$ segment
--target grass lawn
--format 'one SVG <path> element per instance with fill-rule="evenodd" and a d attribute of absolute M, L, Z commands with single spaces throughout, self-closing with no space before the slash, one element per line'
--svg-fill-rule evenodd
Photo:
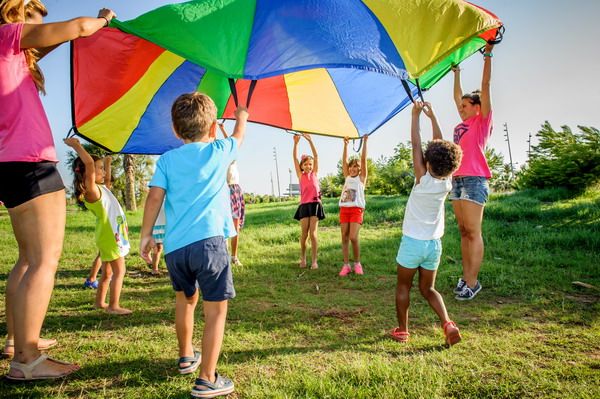
<path fill-rule="evenodd" d="M 338 277 L 341 255 L 336 200 L 325 200 L 327 217 L 319 227 L 319 271 L 306 271 L 298 269 L 299 225 L 292 218 L 296 203 L 261 204 L 248 206 L 247 225 L 242 232 L 240 258 L 244 265 L 233 269 L 237 296 L 231 303 L 219 372 L 233 379 L 237 390 L 229 398 L 600 398 L 600 290 L 572 285 L 576 280 L 600 287 L 600 192 L 592 191 L 573 197 L 559 190 L 493 195 L 485 211 L 484 232 L 486 251 L 480 280 L 484 288 L 473 302 L 456 302 L 451 292 L 461 274 L 459 237 L 453 214 L 448 204 L 446 233 L 437 286 L 446 301 L 449 313 L 461 329 L 464 341 L 448 350 L 443 345 L 443 335 L 435 315 L 414 287 L 410 317 L 411 342 L 402 345 L 386 337 L 386 332 L 396 326 L 394 305 L 395 263 L 406 197 L 369 197 L 361 239 L 365 276 Z M 136 313 L 127 317 L 110 316 L 92 308 L 94 292 L 81 287 L 95 253 L 93 240 L 94 216 L 70 207 L 63 254 L 42 335 L 58 339 L 61 344 L 50 352 L 55 357 L 80 363 L 82 370 L 70 378 L 53 383 L 12 384 L 0 379 L 0 397 L 69 398 L 188 398 L 194 376 L 179 376 L 176 367 L 177 349 L 174 328 L 174 295 L 167 276 L 152 277 L 137 252 L 142 211 L 128 215 L 132 246 L 121 304 Z M 0 304 L 3 321 L 6 276 L 18 254 L 6 211 L 0 215 Z M 199 347 L 203 322 L 198 311 L 196 335 Z M 0 373 L 7 372 L 9 361 L 1 360 Z M 4 322 L 0 323 L 0 335 L 6 334 Z"/>

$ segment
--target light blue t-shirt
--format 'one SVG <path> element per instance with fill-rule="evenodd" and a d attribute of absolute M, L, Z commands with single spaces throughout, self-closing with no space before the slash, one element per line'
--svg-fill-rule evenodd
<path fill-rule="evenodd" d="M 231 213 L 229 190 L 226 180 L 228 166 L 237 158 L 237 143 L 234 137 L 207 143 L 190 143 L 164 153 L 158 160 L 155 172 L 149 186 L 163 188 L 166 192 L 166 200 L 165 204 L 166 222 L 164 244 L 166 254 L 193 243 L 210 237 L 221 236 L 227 238 L 236 235 Z"/>

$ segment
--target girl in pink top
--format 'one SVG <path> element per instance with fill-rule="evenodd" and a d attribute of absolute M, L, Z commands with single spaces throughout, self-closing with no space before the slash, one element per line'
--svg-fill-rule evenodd
<path fill-rule="evenodd" d="M 306 134 L 301 134 L 308 142 L 312 150 L 313 156 L 307 155 L 303 155 L 298 163 L 297 147 L 301 137 L 298 135 L 294 135 L 293 157 L 296 173 L 300 184 L 301 198 L 301 202 L 295 214 L 294 218 L 300 221 L 301 225 L 301 232 L 300 245 L 301 249 L 300 268 L 306 268 L 306 240 L 310 234 L 312 260 L 311 269 L 318 269 L 317 254 L 318 246 L 317 237 L 318 221 L 325 218 L 323 207 L 321 201 L 321 196 L 317 174 L 318 172 L 318 157 L 316 149 L 310 135 Z"/>
<path fill-rule="evenodd" d="M 6 292 L 6 307 L 7 337 L 4 353 L 15 355 L 6 378 L 23 381 L 61 378 L 77 370 L 79 366 L 52 359 L 39 351 L 56 344 L 55 340 L 40 339 L 40 333 L 54 284 L 54 278 L 62 248 L 66 214 L 66 202 L 64 186 L 55 166 L 57 161 L 51 131 L 38 94 L 44 91 L 44 77 L 36 62 L 61 43 L 83 36 L 89 36 L 108 24 L 115 15 L 111 10 L 102 9 L 97 18 L 77 18 L 64 22 L 43 24 L 42 19 L 48 12 L 40 0 L 0 0 L 0 110 L 0 174 L 8 179 L 0 188 L 0 200 L 7 206 L 19 250 L 19 257 L 8 278 Z"/>
<path fill-rule="evenodd" d="M 490 90 L 492 52 L 493 44 L 486 44 L 484 55 L 484 64 L 481 91 L 463 95 L 460 79 L 460 71 L 458 67 L 453 68 L 454 74 L 454 99 L 462 121 L 454 130 L 454 142 L 460 146 L 463 152 L 462 162 L 458 170 L 454 173 L 452 190 L 449 196 L 452 203 L 461 236 L 461 246 L 463 270 L 463 275 L 459 280 L 454 292 L 456 300 L 472 300 L 481 289 L 478 277 L 483 257 L 484 247 L 481 230 L 484 206 L 487 200 L 489 191 L 488 180 L 491 176 L 484 151 L 492 130 L 492 112 Z"/>

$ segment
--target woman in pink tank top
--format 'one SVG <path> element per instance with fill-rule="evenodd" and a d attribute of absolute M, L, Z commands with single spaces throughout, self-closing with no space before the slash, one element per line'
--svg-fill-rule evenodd
<path fill-rule="evenodd" d="M 307 155 L 303 155 L 298 163 L 298 153 L 297 149 L 300 139 L 300 135 L 294 135 L 293 157 L 296 173 L 300 184 L 301 198 L 301 202 L 294 216 L 295 219 L 300 221 L 301 227 L 300 249 L 301 249 L 300 265 L 301 269 L 306 267 L 306 240 L 310 235 L 311 247 L 311 269 L 318 269 L 317 254 L 318 247 L 317 234 L 319 220 L 326 218 L 321 201 L 321 195 L 317 173 L 318 173 L 318 157 L 316 149 L 310 135 L 306 134 L 301 134 L 308 142 L 312 150 L 313 156 Z"/>
<path fill-rule="evenodd" d="M 452 190 L 449 196 L 453 206 L 461 237 L 461 246 L 463 270 L 463 275 L 459 280 L 454 292 L 456 300 L 472 300 L 482 288 L 478 280 L 478 276 L 483 258 L 484 248 L 481 229 L 484 207 L 487 200 L 489 191 L 488 180 L 491 176 L 484 151 L 492 130 L 492 112 L 490 90 L 492 53 L 493 45 L 488 43 L 485 48 L 483 74 L 481 91 L 463 95 L 460 79 L 460 71 L 458 67 L 453 68 L 454 74 L 454 99 L 462 121 L 454 130 L 454 142 L 460 146 L 464 154 L 459 169 L 454 173 Z"/>
<path fill-rule="evenodd" d="M 8 278 L 6 292 L 7 341 L 4 347 L 4 355 L 13 356 L 7 379 L 23 381 L 61 378 L 77 370 L 79 366 L 54 360 L 39 352 L 56 344 L 55 340 L 40 339 L 40 333 L 52 292 L 55 274 L 62 249 L 66 215 L 66 202 L 64 186 L 55 166 L 57 160 L 51 131 L 38 92 L 44 92 L 44 77 L 36 62 L 60 44 L 79 37 L 91 35 L 108 24 L 115 15 L 111 10 L 102 9 L 96 18 L 81 17 L 64 22 L 43 24 L 42 19 L 48 12 L 40 0 L 0 0 L 0 110 L 0 174 L 8 178 L 0 188 L 0 200 L 7 206 L 19 250 L 19 257 Z"/>

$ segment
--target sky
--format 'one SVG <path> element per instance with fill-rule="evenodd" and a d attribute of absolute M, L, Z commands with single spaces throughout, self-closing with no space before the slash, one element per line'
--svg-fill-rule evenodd
<path fill-rule="evenodd" d="M 567 124 L 576 130 L 577 125 L 600 127 L 600 84 L 596 81 L 600 73 L 600 58 L 597 41 L 600 36 L 600 25 L 596 22 L 600 11 L 600 0 L 473 0 L 472 2 L 493 12 L 505 23 L 506 31 L 503 42 L 494 49 L 492 80 L 492 100 L 494 116 L 494 131 L 488 145 L 504 155 L 507 163 L 510 157 L 503 127 L 506 122 L 510 139 L 513 161 L 518 169 L 527 160 L 528 140 L 532 134 L 532 146 L 538 142 L 534 136 L 546 119 L 556 128 Z M 297 183 L 294 173 L 291 136 L 281 130 L 249 123 L 246 139 L 239 153 L 238 162 L 241 173 L 240 184 L 245 191 L 261 194 L 278 194 L 278 174 L 280 191 L 284 193 L 291 181 Z M 66 158 L 67 148 L 62 141 L 71 126 L 69 57 L 69 46 L 65 43 L 42 60 L 40 65 L 45 74 L 47 95 L 42 98 L 52 129 L 60 161 L 59 169 L 66 183 L 70 183 L 72 179 L 63 162 Z M 65 20 L 79 16 L 96 16 L 99 9 L 105 7 L 113 9 L 121 20 L 128 20 L 162 5 L 179 1 L 139 0 L 89 0 L 83 1 L 45 0 L 49 13 L 46 22 Z M 374 160 L 392 155 L 397 142 L 408 142 L 410 134 L 410 109 L 407 108 L 374 133 L 369 140 L 368 156 Z M 454 126 L 460 121 L 452 99 L 452 77 L 450 73 L 424 95 L 432 103 L 445 136 L 450 139 Z M 337 163 L 341 159 L 342 139 L 314 136 L 314 141 L 319 153 L 320 176 L 336 173 Z M 483 62 L 478 53 L 461 64 L 463 92 L 479 89 Z M 309 153 L 309 146 L 302 139 L 299 152 Z M 423 138 L 430 132 L 423 123 Z M 225 124 L 231 131 L 233 121 Z M 277 154 L 277 169 L 273 153 Z"/>

